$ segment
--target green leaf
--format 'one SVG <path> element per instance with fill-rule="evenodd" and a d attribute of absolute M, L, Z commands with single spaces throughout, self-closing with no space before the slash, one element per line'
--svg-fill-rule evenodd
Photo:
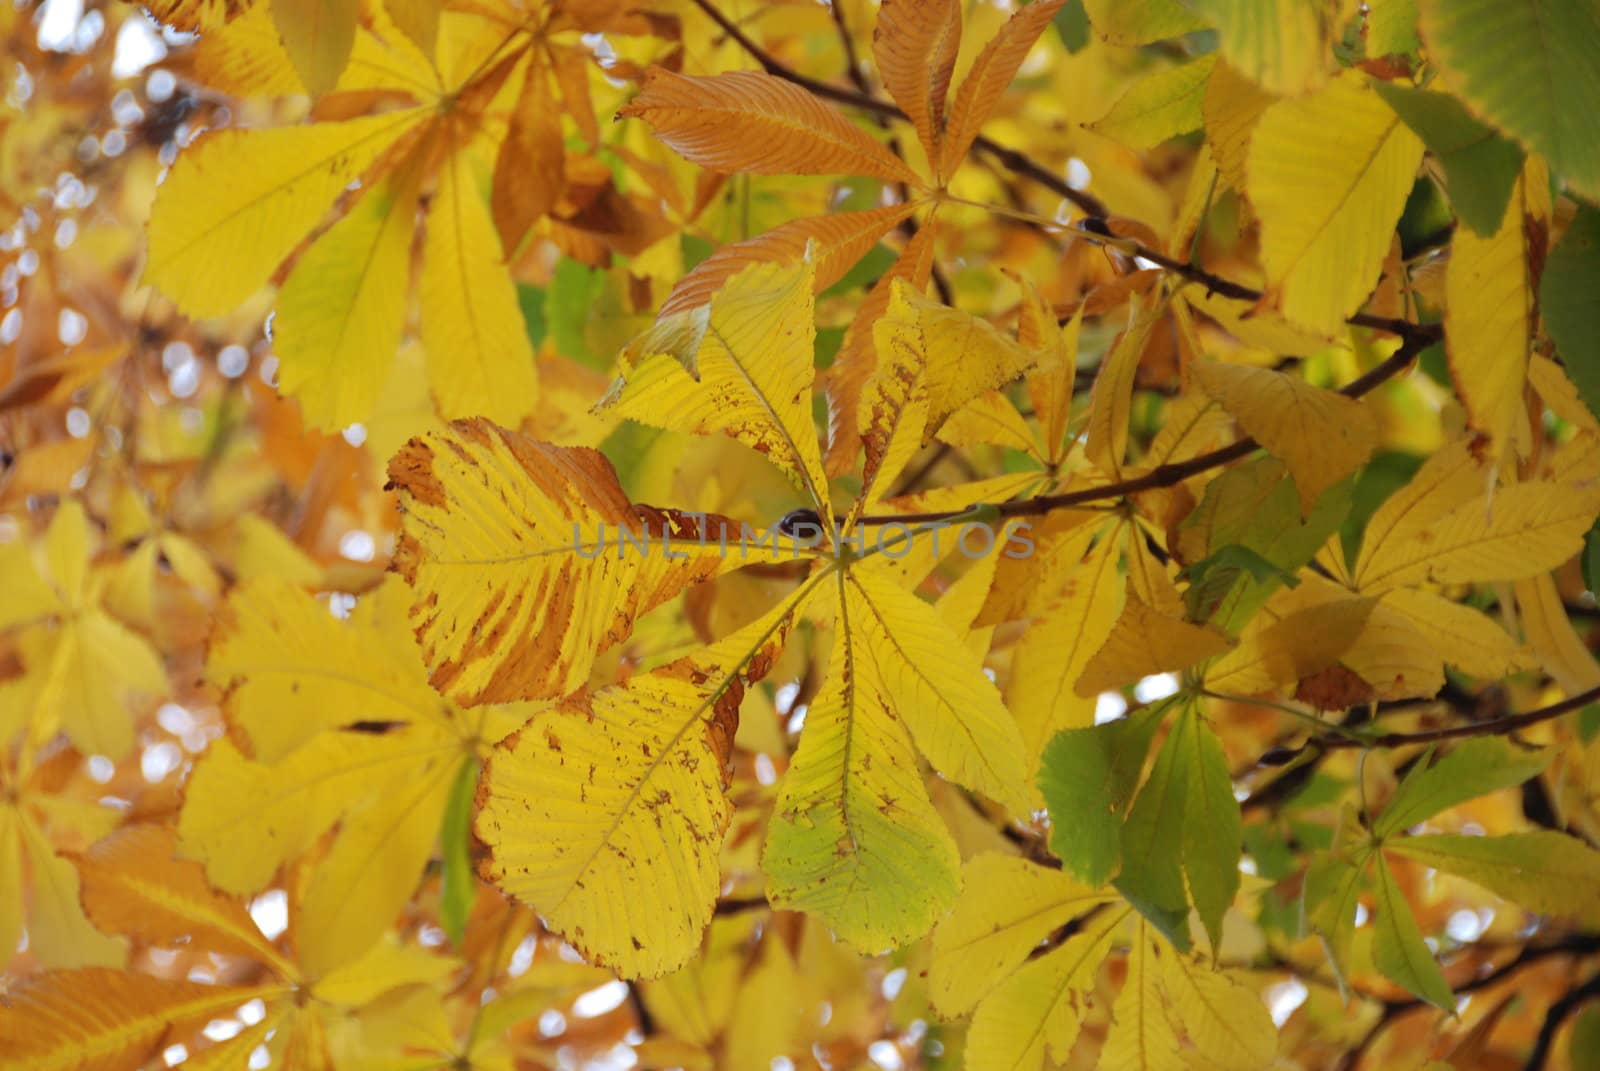
<path fill-rule="evenodd" d="M 823 291 L 820 296 L 825 297 L 855 293 L 871 285 L 893 265 L 897 258 L 896 252 L 888 246 L 881 242 L 874 246 L 837 281 Z"/>
<path fill-rule="evenodd" d="M 545 316 L 546 292 L 541 288 L 520 284 L 517 287 L 518 301 L 526 327 L 527 336 L 535 349 L 541 345 L 548 331 L 548 327 Z"/>
<path fill-rule="evenodd" d="M 1064 46 L 1069 53 L 1076 53 L 1088 46 L 1090 25 L 1083 0 L 1070 0 L 1058 11 L 1052 21 Z"/>
<path fill-rule="evenodd" d="M 1567 371 L 1589 409 L 1600 417 L 1600 210 L 1585 206 L 1580 210 L 1546 261 L 1540 288 L 1540 305 L 1548 332 Z"/>
<path fill-rule="evenodd" d="M 1092 886 L 1102 886 L 1121 870 L 1121 824 L 1134 794 L 1155 729 L 1171 706 L 1162 702 L 1105 725 L 1061 731 L 1048 743 L 1042 757 L 1038 784 L 1052 818 L 1050 849 L 1061 859 L 1065 870 Z"/>
<path fill-rule="evenodd" d="M 1417 824 L 1448 808 L 1495 791 L 1520 784 L 1542 771 L 1551 758 L 1547 751 L 1525 751 L 1498 739 L 1474 739 L 1462 744 L 1444 758 L 1429 764 L 1426 756 L 1415 765 L 1400 785 L 1373 827 L 1374 836 L 1381 839 Z"/>
<path fill-rule="evenodd" d="M 543 308 L 549 334 L 558 353 L 602 371 L 610 369 L 610 355 L 599 356 L 593 352 L 587 340 L 586 330 L 594 304 L 600 300 L 606 284 L 606 274 L 570 258 L 562 258 L 555 267 L 546 295 Z"/>
<path fill-rule="evenodd" d="M 1237 561 L 1220 561 L 1191 586 L 1186 596 L 1193 617 L 1234 633 L 1252 616 L 1280 585 L 1284 574 L 1291 574 L 1309 561 L 1349 513 L 1354 478 L 1344 480 L 1325 491 L 1303 520 L 1297 490 L 1282 461 L 1264 456 L 1223 473 L 1208 485 L 1203 500 L 1183 523 L 1178 546 L 1186 559 L 1198 561 L 1233 545 L 1276 567 L 1271 573 L 1246 565 L 1240 550 L 1230 552 Z"/>
<path fill-rule="evenodd" d="M 1122 837 L 1123 870 L 1114 884 L 1135 906 L 1179 947 L 1187 947 L 1187 918 L 1190 896 L 1215 948 L 1220 939 L 1222 917 L 1237 892 L 1242 838 L 1240 813 L 1219 741 L 1191 704 L 1179 715 L 1127 820 Z"/>
<path fill-rule="evenodd" d="M 1225 570 L 1232 574 L 1230 581 L 1239 573 L 1245 573 L 1253 580 L 1260 583 L 1275 581 L 1291 588 L 1298 586 L 1299 580 L 1292 571 L 1282 568 L 1249 547 L 1238 544 L 1227 544 L 1205 558 L 1184 569 L 1180 575 L 1194 584 L 1202 584 L 1213 570 Z"/>
<path fill-rule="evenodd" d="M 461 947 L 467 922 L 476 894 L 476 880 L 472 864 L 469 843 L 471 824 L 471 809 L 479 778 L 479 763 L 476 756 L 468 755 L 463 761 L 450 790 L 441 822 L 442 885 L 440 900 L 440 913 L 442 926 L 456 947 Z"/>
<path fill-rule="evenodd" d="M 1487 119 L 1547 158 L 1553 168 L 1588 198 L 1600 198 L 1600 128 L 1595 103 L 1600 100 L 1600 24 L 1592 0 L 1428 0 L 1421 4 L 1421 28 L 1431 62 L 1439 67 L 1443 82 Z"/>
<path fill-rule="evenodd" d="M 1439 834 L 1395 839 L 1386 849 L 1431 867 L 1458 875 L 1506 899 L 1537 913 L 1579 918 L 1592 925 L 1600 921 L 1600 854 L 1578 839 L 1559 832 L 1544 830 L 1493 837 Z"/>
<path fill-rule="evenodd" d="M 1377 906 L 1373 944 L 1374 963 L 1384 975 L 1416 996 L 1448 1012 L 1454 1012 L 1454 997 L 1432 952 L 1425 943 L 1409 906 L 1401 894 L 1393 875 L 1380 855 L 1376 867 Z"/>
<path fill-rule="evenodd" d="M 1522 149 L 1473 117 L 1462 103 L 1448 94 L 1408 88 L 1396 84 L 1373 82 L 1374 87 L 1426 145 L 1443 167 L 1451 201 L 1463 223 L 1482 236 L 1491 235 L 1498 229 L 1523 161 Z"/>
<path fill-rule="evenodd" d="M 1591 1003 L 1578 1013 L 1573 1022 L 1567 1041 L 1568 1057 L 1572 1071 L 1600 1071 L 1600 1004 Z"/>
<path fill-rule="evenodd" d="M 1358 474 L 1352 491 L 1350 511 L 1339 529 L 1342 549 L 1347 562 L 1358 561 L 1364 531 L 1372 515 L 1390 495 L 1409 482 L 1420 468 L 1424 459 L 1417 455 L 1399 452 L 1384 452 L 1375 455 Z"/>
<path fill-rule="evenodd" d="M 1322 936 L 1330 963 L 1343 992 L 1354 939 L 1355 921 L 1364 870 L 1369 855 L 1363 851 L 1354 861 L 1348 861 L 1335 852 L 1317 856 L 1308 866 L 1303 887 L 1302 902 L 1306 920 L 1312 930 Z"/>
<path fill-rule="evenodd" d="M 1215 54 L 1202 56 L 1179 65 L 1156 71 L 1133 83 L 1102 118 L 1090 124 L 1089 128 L 1132 148 L 1142 150 L 1151 148 L 1173 137 L 1198 129 L 1202 124 L 1201 104 L 1207 82 L 1216 63 Z"/>

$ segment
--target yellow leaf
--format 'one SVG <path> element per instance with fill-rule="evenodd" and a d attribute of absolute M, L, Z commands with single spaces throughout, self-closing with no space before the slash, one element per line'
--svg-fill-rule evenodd
<path fill-rule="evenodd" d="M 1130 908 L 1106 910 L 1090 916 L 1084 926 L 1051 952 L 1027 962 L 991 992 L 978 1008 L 967 1035 L 967 1056 L 969 1071 L 1039 1071 L 1066 1061 L 1082 1025 L 1088 996 L 1116 931 L 1128 915 Z"/>
<path fill-rule="evenodd" d="M 414 590 L 412 617 L 434 688 L 465 705 L 565 695 L 585 682 L 596 655 L 628 635 L 635 618 L 696 582 L 751 561 L 794 558 L 743 542 L 732 521 L 713 516 L 706 519 L 631 504 L 622 492 L 610 463 L 595 450 L 539 444 L 478 419 L 411 440 L 391 462 L 388 475 L 400 492 L 404 517 L 394 566 Z M 726 536 L 727 553 L 719 550 L 718 535 Z"/>
<path fill-rule="evenodd" d="M 1078 695 L 1086 698 L 1157 673 L 1181 670 L 1228 650 L 1234 644 L 1228 637 L 1210 628 L 1162 615 L 1130 594 L 1122 613 L 1103 645 L 1089 661 L 1074 687 Z"/>
<path fill-rule="evenodd" d="M 938 175 L 947 176 L 953 174 L 1041 34 L 1067 0 L 1038 0 L 1015 11 L 973 61 L 950 106 L 947 128 L 937 169 Z"/>
<path fill-rule="evenodd" d="M 1324 491 L 1364 464 L 1377 444 L 1377 421 L 1368 408 L 1352 398 L 1308 384 L 1299 377 L 1265 369 L 1205 360 L 1191 369 L 1201 390 L 1217 400 L 1252 438 L 1288 465 L 1299 495 L 1302 515 L 1306 515 Z"/>
<path fill-rule="evenodd" d="M 1224 60 L 1216 65 L 1207 84 L 1201 108 L 1205 131 L 1219 171 L 1234 189 L 1242 193 L 1247 191 L 1247 163 L 1250 140 L 1262 115 L 1277 98 Z"/>
<path fill-rule="evenodd" d="M 273 991 L 261 988 L 213 985 L 100 968 L 42 973 L 8 991 L 6 1014 L 0 1017 L 0 1068 L 4 1071 L 118 1071 L 140 1067 L 157 1055 L 170 1034 L 179 1035 Z"/>
<path fill-rule="evenodd" d="M 901 281 L 919 289 L 926 286 L 932 272 L 935 234 L 934 217 L 932 213 L 907 243 L 891 268 L 873 285 L 848 325 L 839 352 L 822 376 L 829 407 L 827 474 L 837 477 L 851 470 L 862 442 L 857 422 L 864 389 L 874 373 L 877 360 L 876 328 Z"/>
<path fill-rule="evenodd" d="M 1384 844 L 1387 851 L 1465 878 L 1536 913 L 1579 919 L 1590 926 L 1600 923 L 1600 903 L 1592 894 L 1600 884 L 1600 853 L 1575 837 L 1548 829 L 1497 836 L 1441 834 L 1391 838 Z"/>
<path fill-rule="evenodd" d="M 1063 460 L 1069 448 L 1066 433 L 1073 401 L 1079 340 L 1083 316 L 1083 305 L 1063 327 L 1031 281 L 1027 281 L 1018 323 L 1018 341 L 1024 348 L 1041 352 L 1040 364 L 1027 379 L 1028 396 L 1033 405 L 1046 460 L 1057 463 Z"/>
<path fill-rule="evenodd" d="M 1323 0 L 1194 0 L 1192 6 L 1198 14 L 1209 17 L 1218 29 L 1218 52 L 1240 71 L 1273 93 L 1298 94 L 1323 84 L 1333 63 L 1330 46 L 1343 28 L 1350 4 Z"/>
<path fill-rule="evenodd" d="M 718 896 L 721 846 L 733 814 L 725 788 L 743 683 L 764 674 L 793 617 L 802 610 L 813 587 L 808 586 L 754 623 L 709 648 L 619 686 L 573 696 L 505 740 L 492 754 L 482 781 L 475 831 L 490 851 L 481 873 L 514 897 L 529 904 L 590 959 L 629 977 L 658 976 L 685 964 L 696 952 Z"/>
<path fill-rule="evenodd" d="M 414 109 L 345 121 L 259 130 L 228 129 L 209 134 L 183 152 L 158 191 L 148 225 L 148 258 L 143 281 L 158 288 L 191 317 L 217 316 L 230 312 L 257 291 L 301 240 L 326 215 L 338 194 L 424 117 Z"/>
<path fill-rule="evenodd" d="M 274 321 L 274 339 L 280 363 L 280 391 L 300 401 L 303 418 L 309 426 L 331 431 L 368 419 L 382 390 L 403 332 L 410 275 L 410 251 L 417 223 L 419 161 L 413 160 L 363 196 L 349 213 L 319 238 L 298 262 L 279 293 Z"/>
<path fill-rule="evenodd" d="M 418 879 L 434 852 L 447 797 L 459 766 L 458 754 L 441 749 L 412 765 L 404 781 L 389 787 L 367 805 L 352 810 L 343 819 L 332 847 L 319 859 L 303 895 L 295 935 L 297 955 L 309 978 L 320 978 L 368 952 L 411 900 Z"/>
<path fill-rule="evenodd" d="M 1278 616 L 1270 606 L 1251 620 L 1242 633 L 1238 645 L 1207 668 L 1206 685 L 1217 691 L 1246 695 L 1262 693 L 1284 685 L 1292 685 L 1335 664 L 1356 643 L 1373 612 L 1377 600 L 1370 598 L 1343 598 L 1300 606 Z M 1301 600 L 1283 600 L 1285 610 Z"/>
<path fill-rule="evenodd" d="M 1095 30 L 1111 44 L 1125 46 L 1143 45 L 1208 28 L 1205 20 L 1199 17 L 1181 0 L 1085 0 L 1085 7 Z"/>
<path fill-rule="evenodd" d="M 948 907 L 956 892 L 959 859 L 949 832 L 931 804 L 905 728 L 895 708 L 889 681 L 866 649 L 860 616 L 839 572 L 836 602 L 838 629 L 826 678 L 808 708 L 804 730 L 778 795 L 763 852 L 768 897 L 778 908 L 812 912 L 850 946 L 865 953 L 900 946 L 925 933 Z"/>
<path fill-rule="evenodd" d="M 765 454 L 805 490 L 819 514 L 827 517 L 829 499 L 811 407 L 814 352 L 814 265 L 808 262 L 793 265 L 753 264 L 732 277 L 712 299 L 706 332 L 688 365 L 669 354 L 652 354 L 626 372 L 607 399 L 614 414 L 657 426 L 703 434 L 727 434 Z"/>
<path fill-rule="evenodd" d="M 43 642 L 34 655 L 40 677 L 39 715 L 33 728 L 36 740 L 43 740 L 59 725 L 84 752 L 120 759 L 132 749 L 134 737 L 128 706 L 129 693 L 159 698 L 169 693 L 169 683 L 163 661 L 148 641 L 98 609 L 85 609 L 43 636 Z"/>
<path fill-rule="evenodd" d="M 1006 696 L 1021 725 L 1031 766 L 1035 765 L 1047 742 L 1061 729 L 1085 727 L 1093 723 L 1095 698 L 1082 696 L 1074 689 L 1086 666 L 1109 637 L 1121 607 L 1125 586 L 1118 572 L 1121 539 L 1116 531 L 1102 532 L 1092 549 L 1088 549 L 1098 527 L 1086 525 L 1078 529 L 1071 542 L 1060 551 L 1073 568 L 1054 601 L 1038 608 L 1038 616 L 1017 644 Z"/>
<path fill-rule="evenodd" d="M 1142 354 L 1152 329 L 1165 312 L 1163 300 L 1143 309 L 1136 304 L 1130 309 L 1131 324 L 1116 340 L 1104 359 L 1091 393 L 1084 456 L 1109 477 L 1119 479 L 1126 456 L 1133 388 Z"/>
<path fill-rule="evenodd" d="M 206 949 L 255 959 L 278 970 L 281 976 L 292 981 L 297 973 L 256 927 L 244 905 L 211 889 L 200 865 L 175 858 L 176 840 L 170 828 L 153 824 L 128 825 L 97 843 L 78 862 L 84 910 L 103 932 L 127 935 L 145 943 L 171 947 L 192 939 Z"/>
<path fill-rule="evenodd" d="M 722 1067 L 769 1068 L 780 1058 L 792 1059 L 792 1055 L 806 1050 L 809 1031 L 814 1021 L 814 1006 L 806 1000 L 809 980 L 792 957 L 778 932 L 769 929 L 753 965 L 738 986 L 734 1005 L 725 1036 Z"/>
<path fill-rule="evenodd" d="M 1413 588 L 1398 588 L 1383 595 L 1383 605 L 1401 614 L 1424 636 L 1445 662 L 1474 677 L 1492 680 L 1535 667 L 1535 659 L 1485 613 L 1432 592 Z"/>
<path fill-rule="evenodd" d="M 880 7 L 873 36 L 873 58 L 885 88 L 911 121 L 929 161 L 940 162 L 939 147 L 944 133 L 946 101 L 961 41 L 962 18 L 961 5 L 955 0 L 888 0 Z"/>
<path fill-rule="evenodd" d="M 126 959 L 125 942 L 99 931 L 84 913 L 80 898 L 81 881 L 78 872 L 70 862 L 58 855 L 38 825 L 19 810 L 12 810 L 23 855 L 26 859 L 33 894 L 27 926 L 30 953 L 43 967 L 79 967 L 122 966 Z M 4 1036 L 7 1016 L 0 1016 L 0 1041 Z M 0 1057 L 9 1051 L 0 1043 Z M 6 949 L 7 958 L 13 949 Z"/>
<path fill-rule="evenodd" d="M 429 57 L 434 55 L 443 0 L 386 0 L 384 5 L 395 24 Z"/>
<path fill-rule="evenodd" d="M 1177 1034 L 1168 1014 L 1161 988 L 1161 966 L 1157 959 L 1155 938 L 1142 918 L 1135 929 L 1135 938 L 1127 954 L 1127 974 L 1112 1009 L 1112 1021 L 1101 1056 L 1103 1066 L 1121 1071 L 1180 1071 L 1184 1066 Z"/>
<path fill-rule="evenodd" d="M 403 725 L 417 723 L 439 732 L 452 732 L 451 710 L 427 684 L 424 667 L 405 618 L 412 594 L 398 578 L 390 577 L 359 600 L 346 621 L 333 616 L 325 604 L 298 587 L 276 579 L 255 580 L 236 589 L 216 616 L 206 667 L 206 678 L 224 692 L 230 725 L 248 741 L 255 759 L 276 762 L 317 734 L 356 723 Z M 287 709 L 301 712 L 294 718 L 283 717 Z"/>
<path fill-rule="evenodd" d="M 4 969 L 18 948 L 25 923 L 26 891 L 23 856 L 24 846 L 22 824 L 26 820 L 15 805 L 0 806 L 0 969 Z"/>
<path fill-rule="evenodd" d="M 1402 547 L 1390 549 L 1380 565 L 1372 564 L 1357 574 L 1362 590 L 1373 593 L 1428 580 L 1438 583 L 1464 583 L 1527 579 L 1554 568 L 1581 550 L 1584 535 L 1600 511 L 1600 489 L 1549 482 L 1529 482 L 1495 489 L 1491 495 L 1467 501 L 1419 532 Z"/>
<path fill-rule="evenodd" d="M 1038 448 L 1032 431 L 1010 400 L 999 391 L 991 391 L 970 401 L 950 415 L 936 435 L 939 440 L 950 445 L 961 447 L 993 445 L 1038 455 Z"/>
<path fill-rule="evenodd" d="M 255 3 L 237 17 L 206 32 L 207 47 L 190 53 L 196 81 L 217 91 L 241 97 L 277 97 L 301 95 L 305 88 L 284 47 L 277 28 L 270 3 Z"/>
<path fill-rule="evenodd" d="M 1402 565 L 1411 547 L 1425 530 L 1433 526 L 1447 514 L 1487 490 L 1491 476 L 1471 453 L 1466 439 L 1444 445 L 1430 457 L 1407 484 L 1384 501 L 1371 517 L 1362 538 L 1360 554 L 1351 572 L 1358 590 L 1368 591 L 1374 578 Z"/>
<path fill-rule="evenodd" d="M 923 444 L 929 416 L 929 394 L 924 359 L 914 333 L 886 330 L 878 344 L 878 362 L 860 391 L 859 410 L 853 425 L 859 432 L 864 458 L 862 489 L 845 520 L 852 528 L 860 515 L 892 492 L 896 481 Z"/>
<path fill-rule="evenodd" d="M 351 52 L 361 5 L 355 0 L 271 0 L 271 9 L 282 43 L 308 91 L 313 95 L 321 95 L 331 90 L 338 81 Z"/>
<path fill-rule="evenodd" d="M 1571 696 L 1600 685 L 1600 663 L 1576 630 L 1553 579 L 1548 573 L 1517 582 L 1513 588 L 1524 634 L 1540 666 Z"/>
<path fill-rule="evenodd" d="M 1038 354 L 1027 349 L 988 322 L 925 297 L 913 287 L 897 279 L 885 313 L 873 327 L 873 340 L 879 353 L 901 347 L 920 356 L 928 393 L 927 433 L 934 433 L 957 409 L 995 387 L 1011 381 L 1038 361 Z"/>
<path fill-rule="evenodd" d="M 370 1003 L 398 986 L 438 985 L 459 969 L 459 962 L 415 944 L 404 944 L 386 940 L 376 944 L 357 960 L 342 965 L 320 977 L 310 988 L 317 999 L 338 1005 L 351 1006 Z"/>
<path fill-rule="evenodd" d="M 621 117 L 640 117 L 649 123 L 658 137 L 690 161 L 712 170 L 730 173 L 861 175 L 915 184 L 919 179 L 905 164 L 834 109 L 808 91 L 762 71 L 730 71 L 707 77 L 681 75 L 655 66 L 647 72 L 643 90 L 617 114 Z"/>
<path fill-rule="evenodd" d="M 1256 1071 L 1271 1064 L 1277 1052 L 1277 1031 L 1268 1009 L 1259 996 L 1225 972 L 1208 967 L 1174 952 L 1160 956 L 1161 985 L 1170 1003 L 1170 1014 L 1200 1058 L 1209 1065 L 1234 1071 Z"/>
<path fill-rule="evenodd" d="M 460 745 L 437 734 L 407 732 L 336 732 L 319 734 L 276 763 L 259 763 L 244 756 L 225 736 L 214 741 L 189 776 L 177 827 L 183 856 L 204 863 L 208 879 L 218 888 L 238 896 L 265 888 L 283 863 L 305 854 L 342 816 L 368 806 L 383 810 L 386 798 L 401 794 L 426 765 L 457 757 Z"/>
<path fill-rule="evenodd" d="M 1470 425 L 1488 438 L 1487 457 L 1497 458 L 1511 445 L 1526 454 L 1529 444 L 1524 395 L 1532 339 L 1537 328 L 1537 275 L 1547 251 L 1550 220 L 1549 177 L 1537 157 L 1531 157 L 1513 191 L 1497 231 L 1484 238 L 1464 227 L 1459 241 L 1453 240 L 1446 278 L 1445 329 L 1453 383 L 1469 415 Z"/>
<path fill-rule="evenodd" d="M 301 587 L 315 587 L 322 580 L 322 571 L 311 557 L 276 526 L 256 513 L 244 513 L 238 519 L 235 526 L 235 539 L 230 563 L 236 579 L 278 578 Z"/>
<path fill-rule="evenodd" d="M 1257 126 L 1248 151 L 1248 193 L 1262 221 L 1261 255 L 1270 283 L 1282 293 L 1282 311 L 1291 321 L 1330 332 L 1360 307 L 1374 287 L 1423 153 L 1423 143 L 1353 69 L 1309 96 L 1283 100 L 1266 109 Z"/>
<path fill-rule="evenodd" d="M 6 592 L 6 598 L 0 601 L 0 629 L 8 629 L 57 613 L 62 607 L 62 599 L 35 567 L 31 548 L 24 543 L 0 543 L 0 581 Z"/>
<path fill-rule="evenodd" d="M 1089 124 L 1088 128 L 1135 149 L 1149 149 L 1175 136 L 1199 128 L 1202 123 L 1201 105 L 1207 83 L 1217 62 L 1216 55 L 1206 55 L 1144 77 L 1132 84 L 1103 117 Z"/>
<path fill-rule="evenodd" d="M 993 683 L 984 674 L 981 659 L 973 655 L 932 607 L 884 576 L 869 560 L 849 570 L 845 582 L 846 614 L 863 658 L 871 662 L 889 707 L 905 724 L 920 751 L 944 778 L 995 799 L 1019 817 L 1029 813 L 1028 772 L 1022 736 Z"/>
<path fill-rule="evenodd" d="M 962 891 L 951 912 L 934 931 L 929 976 L 930 997 L 941 1014 L 953 1017 L 967 1014 L 1024 962 L 1043 940 L 1074 917 L 1099 904 L 1115 899 L 1115 894 L 1093 890 L 1057 869 L 1050 869 L 1021 858 L 985 853 L 969 861 L 962 869 Z"/>
<path fill-rule="evenodd" d="M 428 377 L 441 415 L 447 419 L 479 415 L 511 425 L 521 420 L 534 407 L 536 387 L 533 352 L 513 282 L 505 268 L 501 247 L 489 211 L 470 175 L 470 162 L 465 153 L 456 152 L 446 161 L 429 210 L 419 291 L 422 342 L 427 355 Z"/>
<path fill-rule="evenodd" d="M 1561 365 L 1546 357 L 1535 354 L 1531 358 L 1528 369 L 1528 379 L 1546 406 L 1562 419 L 1589 433 L 1600 432 L 1600 421 L 1582 400 L 1577 389 Z"/>

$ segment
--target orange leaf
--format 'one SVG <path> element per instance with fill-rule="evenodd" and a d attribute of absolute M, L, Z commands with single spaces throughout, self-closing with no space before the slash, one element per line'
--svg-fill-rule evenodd
<path fill-rule="evenodd" d="M 1037 0 L 1013 14 L 979 54 L 958 90 L 951 108 L 938 169 L 940 175 L 950 175 L 966 154 L 975 138 L 1041 33 L 1067 0 Z"/>
<path fill-rule="evenodd" d="M 658 137 L 691 162 L 722 172 L 764 174 L 854 174 L 915 184 L 917 176 L 899 159 L 836 111 L 805 90 L 773 76 L 756 71 L 735 71 L 708 77 L 684 76 L 656 67 L 647 72 L 643 91 L 618 113 L 623 117 L 640 117 L 650 123 Z"/>
<path fill-rule="evenodd" d="M 890 229 L 912 213 L 914 201 L 862 211 L 791 220 L 751 239 L 722 246 L 678 281 L 659 309 L 658 319 L 706 304 L 727 279 L 753 263 L 798 263 L 804 256 L 808 243 L 813 243 L 812 254 L 815 266 L 815 287 L 819 292 L 837 281 Z"/>
<path fill-rule="evenodd" d="M 287 977 L 294 976 L 294 970 L 262 935 L 241 903 L 212 889 L 199 862 L 176 859 L 176 838 L 170 825 L 138 824 L 124 827 L 95 844 L 77 863 L 82 883 L 81 897 L 85 911 L 101 931 L 126 935 L 155 945 L 175 945 L 192 938 L 209 950 L 245 956 L 274 966 Z"/>
<path fill-rule="evenodd" d="M 873 39 L 874 55 L 880 77 L 891 96 L 911 120 L 930 161 L 937 167 L 940 161 L 938 149 L 944 130 L 945 106 L 961 39 L 961 9 L 956 0 L 886 0 L 881 6 Z"/>

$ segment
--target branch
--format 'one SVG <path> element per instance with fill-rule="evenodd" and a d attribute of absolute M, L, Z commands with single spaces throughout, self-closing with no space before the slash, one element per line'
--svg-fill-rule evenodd
<path fill-rule="evenodd" d="M 1443 728 L 1409 733 L 1391 733 L 1360 739 L 1341 737 L 1319 737 L 1314 743 L 1323 750 L 1366 748 L 1392 748 L 1479 736 L 1502 735 L 1571 713 L 1600 700 L 1600 685 L 1553 704 L 1520 714 Z"/>
<path fill-rule="evenodd" d="M 1551 1005 L 1542 1024 L 1525 1066 L 1526 1071 L 1542 1071 L 1551 1050 L 1556 1032 L 1564 1021 L 1583 1003 L 1592 998 L 1600 997 L 1600 974 L 1596 974 L 1581 986 L 1568 992 L 1560 999 Z"/>
<path fill-rule="evenodd" d="M 1055 510 L 1123 497 L 1148 490 L 1173 486 L 1201 473 L 1244 458 L 1260 447 L 1254 439 L 1247 437 L 1230 445 L 1181 462 L 1160 465 L 1135 478 L 1080 490 L 1001 503 L 994 507 L 1001 518 L 1043 515 Z M 1341 389 L 1340 393 L 1352 398 L 1360 398 L 1406 368 L 1424 348 L 1441 336 L 1437 324 L 1408 325 L 1409 337 L 1393 355 Z M 897 524 L 942 522 L 972 512 L 976 504 L 961 509 L 912 514 L 868 515 L 858 519 L 861 524 Z"/>
<path fill-rule="evenodd" d="M 809 77 L 787 66 L 759 45 L 709 0 L 692 1 L 771 76 L 791 82 L 822 98 L 855 107 L 884 118 L 908 121 L 908 117 L 895 105 L 864 92 L 847 89 Z M 1096 219 L 1108 215 L 1107 206 L 1093 195 L 1073 188 L 1055 171 L 1019 150 L 1004 146 L 981 134 L 973 142 L 974 149 L 991 157 L 1013 173 L 1032 179 Z M 1137 241 L 1108 234 L 1104 236 L 1075 232 L 1090 240 L 1116 243 L 1117 247 L 1224 297 L 1253 302 L 1262 300 L 1264 292 L 1210 272 L 1191 263 L 1178 260 Z M 1360 313 L 1347 317 L 1347 324 L 1383 331 L 1409 340 L 1428 327 L 1403 320 Z"/>

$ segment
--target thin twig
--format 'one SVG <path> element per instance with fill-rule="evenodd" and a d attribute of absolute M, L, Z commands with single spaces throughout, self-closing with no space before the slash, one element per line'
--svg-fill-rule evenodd
<path fill-rule="evenodd" d="M 1409 733 L 1388 733 L 1359 740 L 1340 737 L 1319 738 L 1316 745 L 1325 750 L 1364 748 L 1389 748 L 1436 743 L 1441 741 L 1482 736 L 1502 735 L 1571 713 L 1600 700 L 1600 685 L 1553 704 L 1525 713 L 1443 728 Z"/>

